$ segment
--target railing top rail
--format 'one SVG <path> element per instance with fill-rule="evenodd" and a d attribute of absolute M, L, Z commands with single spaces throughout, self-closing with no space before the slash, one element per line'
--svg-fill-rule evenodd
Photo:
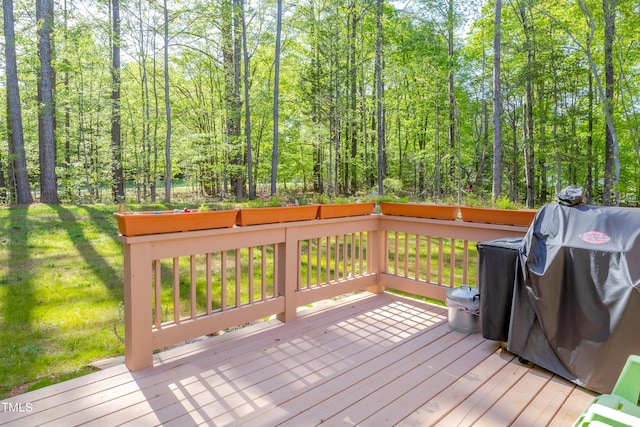
<path fill-rule="evenodd" d="M 427 226 L 429 231 L 447 230 L 447 236 L 453 228 L 459 229 L 462 234 L 469 231 L 478 230 L 490 230 L 513 234 L 515 236 L 527 233 L 528 227 L 508 225 L 469 222 L 458 220 L 448 220 L 421 218 L 376 214 L 362 216 L 290 222 L 245 226 L 235 226 L 231 228 L 211 229 L 194 231 L 134 236 L 125 236 L 119 235 L 118 239 L 123 243 L 131 244 L 164 241 L 191 239 L 201 237 L 208 237 L 221 236 L 229 234 L 238 235 L 255 233 L 256 231 L 273 230 L 282 230 L 286 228 L 315 228 L 330 224 L 336 225 L 340 230 L 342 225 L 349 223 L 368 222 L 377 221 L 378 230 L 397 231 L 397 227 L 405 228 L 410 224 L 417 224 L 422 227 Z"/>

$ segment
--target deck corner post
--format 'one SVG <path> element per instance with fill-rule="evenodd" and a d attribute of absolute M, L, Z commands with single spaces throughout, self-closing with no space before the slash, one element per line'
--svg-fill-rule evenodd
<path fill-rule="evenodd" d="M 132 244 L 125 241 L 124 246 L 124 301 L 125 345 L 125 364 L 129 370 L 135 371 L 153 366 L 153 351 L 151 323 L 152 315 L 152 278 L 150 250 L 150 244 Z"/>
<path fill-rule="evenodd" d="M 385 290 L 385 286 L 381 278 L 381 273 L 386 272 L 386 265 L 385 258 L 387 254 L 387 249 L 386 232 L 381 228 L 381 222 L 385 220 L 381 217 L 379 220 L 377 230 L 369 232 L 369 238 L 367 244 L 368 263 L 371 267 L 371 272 L 376 275 L 376 284 L 367 288 L 367 291 L 374 293 L 383 293 Z"/>
<path fill-rule="evenodd" d="M 276 285 L 279 295 L 285 297 L 285 310 L 277 315 L 277 319 L 284 322 L 288 322 L 297 319 L 297 302 L 298 280 L 298 264 L 299 264 L 297 247 L 298 243 L 297 239 L 291 236 L 296 233 L 291 233 L 289 228 L 287 228 L 285 242 L 277 244 L 277 252 L 278 254 L 275 268 L 277 269 L 277 281 Z"/>

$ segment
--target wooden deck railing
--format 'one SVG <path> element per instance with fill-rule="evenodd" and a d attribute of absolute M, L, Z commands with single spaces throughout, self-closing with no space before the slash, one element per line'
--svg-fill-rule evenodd
<path fill-rule="evenodd" d="M 197 337 L 275 315 L 284 322 L 295 319 L 298 308 L 315 302 L 362 289 L 379 292 L 389 288 L 444 301 L 447 288 L 460 284 L 475 284 L 477 257 L 474 243 L 504 237 L 523 236 L 527 228 L 520 227 L 375 215 L 277 224 L 120 238 L 124 245 L 125 329 L 125 363 L 133 371 L 153 365 L 152 352 Z"/>

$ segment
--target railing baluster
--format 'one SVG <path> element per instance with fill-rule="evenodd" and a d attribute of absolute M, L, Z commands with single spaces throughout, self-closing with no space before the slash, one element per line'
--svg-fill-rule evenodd
<path fill-rule="evenodd" d="M 221 284 L 221 311 L 226 311 L 227 307 L 227 255 L 226 251 L 221 251 L 220 256 L 220 262 Z"/>
<path fill-rule="evenodd" d="M 427 239 L 427 243 L 426 264 L 426 281 L 431 284 L 431 273 L 432 267 L 431 269 L 432 259 L 432 237 L 428 235 Z"/>
<path fill-rule="evenodd" d="M 321 281 L 322 259 L 322 257 L 321 259 L 322 253 L 321 239 L 320 237 L 316 239 L 316 281 L 315 286 L 319 286 L 321 282 Z"/>
<path fill-rule="evenodd" d="M 415 257 L 414 261 L 415 275 L 415 280 L 420 280 L 420 274 L 421 242 L 420 235 L 416 233 L 415 238 Z"/>
<path fill-rule="evenodd" d="M 463 270 L 462 283 L 464 284 L 468 284 L 468 258 L 469 242 L 466 240 L 464 240 L 463 258 L 462 263 Z"/>
<path fill-rule="evenodd" d="M 394 232 L 394 265 L 393 274 L 396 275 L 398 274 L 398 256 L 399 258 L 398 249 L 399 244 L 398 239 L 398 233 L 399 235 L 398 231 Z"/>
<path fill-rule="evenodd" d="M 274 296 L 281 296 L 279 291 L 278 284 L 280 280 L 280 275 L 278 267 L 279 265 L 279 256 L 280 258 L 279 247 L 281 245 L 274 245 L 273 248 L 273 292 Z"/>
<path fill-rule="evenodd" d="M 240 249 L 236 249 L 235 252 L 235 307 L 239 307 L 242 305 L 241 296 L 241 253 Z"/>
<path fill-rule="evenodd" d="M 254 248 L 249 246 L 248 251 L 248 290 L 249 294 L 248 296 L 249 300 L 249 304 L 253 304 L 254 300 Z"/>
<path fill-rule="evenodd" d="M 443 260 L 444 256 L 443 251 L 444 250 L 443 245 L 443 237 L 439 237 L 438 239 L 439 243 L 438 248 L 439 248 L 438 253 L 438 284 L 441 285 L 443 284 Z"/>
<path fill-rule="evenodd" d="M 358 274 L 360 275 L 364 274 L 363 265 L 363 260 L 364 256 L 363 251 L 363 240 L 364 232 L 359 232 L 359 242 L 358 246 L 359 254 L 358 256 L 359 264 Z"/>
<path fill-rule="evenodd" d="M 330 281 L 330 268 L 331 256 L 330 245 L 331 237 L 326 235 L 325 240 L 325 283 L 329 283 Z"/>
<path fill-rule="evenodd" d="M 162 311 L 161 302 L 162 294 L 161 271 L 161 260 L 154 260 L 154 274 L 155 288 L 154 292 L 155 306 L 155 319 L 154 326 L 156 329 L 161 327 L 162 321 Z"/>
<path fill-rule="evenodd" d="M 384 264 L 378 267 L 383 271 L 383 272 L 388 273 L 389 267 L 389 254 L 388 256 L 389 250 L 389 232 L 385 230 L 383 233 L 384 233 L 383 240 L 385 247 L 383 248 L 384 250 L 383 254 L 384 254 L 383 263 Z"/>
<path fill-rule="evenodd" d="M 456 241 L 455 239 L 451 239 L 450 258 L 450 271 L 449 286 L 454 288 L 455 284 L 455 273 L 456 261 L 455 257 L 456 251 Z"/>
<path fill-rule="evenodd" d="M 335 235 L 334 256 L 333 265 L 334 263 L 334 276 L 333 280 L 337 281 L 339 280 L 340 266 L 339 251 L 340 247 L 340 240 L 339 235 Z"/>
<path fill-rule="evenodd" d="M 343 234 L 342 237 L 342 262 L 343 266 L 342 271 L 342 279 L 346 279 L 348 276 L 348 245 L 347 234 Z"/>
<path fill-rule="evenodd" d="M 206 256 L 206 305 L 207 303 L 206 312 L 207 316 L 212 314 L 212 307 L 213 303 L 212 298 L 213 293 L 212 284 L 213 280 L 212 279 L 212 253 L 207 251 Z"/>
<path fill-rule="evenodd" d="M 351 233 L 351 248 L 350 259 L 351 277 L 355 277 L 356 275 L 356 260 L 355 256 L 356 246 L 356 237 L 355 233 Z"/>
<path fill-rule="evenodd" d="M 190 318 L 196 318 L 197 304 L 196 300 L 197 296 L 197 283 L 196 260 L 196 256 L 191 254 L 190 259 Z"/>
<path fill-rule="evenodd" d="M 267 271 L 267 250 L 266 245 L 262 245 L 261 250 L 261 279 L 262 297 L 262 301 L 266 300 L 268 295 L 267 292 L 266 269 Z"/>
<path fill-rule="evenodd" d="M 409 252 L 409 245 L 408 247 L 409 239 L 409 235 L 408 233 L 404 233 L 404 277 L 407 278 L 408 276 L 408 272 Z"/>
<path fill-rule="evenodd" d="M 306 241 L 307 250 L 307 254 L 306 258 L 307 268 L 306 282 L 307 288 L 310 288 L 312 284 L 311 280 L 312 274 L 312 247 L 313 247 L 311 238 Z"/>
<path fill-rule="evenodd" d="M 179 323 L 181 318 L 180 307 L 180 277 L 179 258 L 173 258 L 173 285 L 174 307 L 174 323 Z"/>

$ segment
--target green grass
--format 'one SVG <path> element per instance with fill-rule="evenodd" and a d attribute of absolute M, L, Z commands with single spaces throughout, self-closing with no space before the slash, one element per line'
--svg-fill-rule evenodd
<path fill-rule="evenodd" d="M 124 354 L 123 297 L 123 263 L 122 246 L 117 237 L 117 228 L 113 213 L 118 208 L 112 205 L 73 206 L 69 205 L 32 205 L 0 208 L 0 400 L 14 393 L 28 391 L 90 372 L 89 365 L 96 360 Z"/>

